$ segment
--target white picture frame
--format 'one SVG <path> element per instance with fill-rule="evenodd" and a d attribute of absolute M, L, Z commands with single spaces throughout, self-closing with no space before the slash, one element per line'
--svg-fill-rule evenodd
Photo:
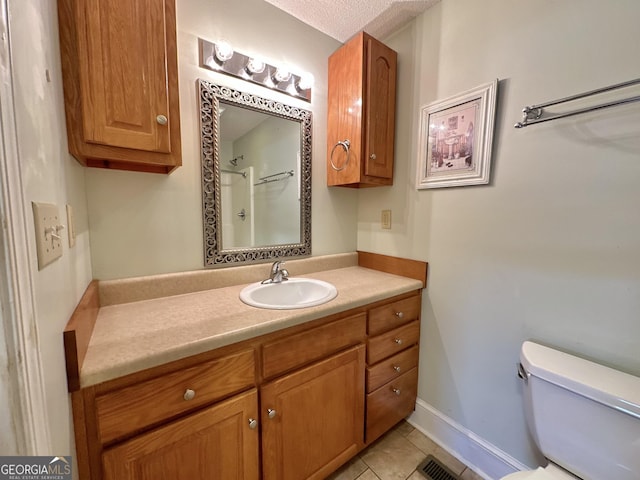
<path fill-rule="evenodd" d="M 419 148 L 417 164 L 416 189 L 423 189 L 488 184 L 490 179 L 491 158 L 498 80 L 492 81 L 447 99 L 434 102 L 422 107 L 420 111 Z"/>

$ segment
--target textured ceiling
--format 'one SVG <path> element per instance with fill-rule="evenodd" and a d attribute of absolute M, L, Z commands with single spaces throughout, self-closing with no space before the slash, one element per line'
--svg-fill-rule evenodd
<path fill-rule="evenodd" d="M 266 1 L 320 31 L 340 41 L 344 42 L 363 29 L 376 38 L 383 38 L 392 33 L 439 1 L 440 0 L 266 0 Z"/>

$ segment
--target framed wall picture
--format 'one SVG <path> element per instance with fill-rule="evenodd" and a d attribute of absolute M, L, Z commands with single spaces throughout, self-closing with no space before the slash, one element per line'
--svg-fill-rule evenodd
<path fill-rule="evenodd" d="M 498 79 L 450 98 L 429 104 L 421 108 L 420 119 L 419 154 L 417 165 L 417 189 L 422 189 L 485 184 L 489 183 L 496 99 Z"/>

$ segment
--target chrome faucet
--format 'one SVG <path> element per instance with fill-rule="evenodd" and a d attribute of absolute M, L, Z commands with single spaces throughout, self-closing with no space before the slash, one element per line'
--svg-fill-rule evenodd
<path fill-rule="evenodd" d="M 289 274 L 287 270 L 281 267 L 286 263 L 283 261 L 277 261 L 272 264 L 270 274 L 270 278 L 262 281 L 263 284 L 270 283 L 280 283 L 284 281 L 288 280 Z"/>

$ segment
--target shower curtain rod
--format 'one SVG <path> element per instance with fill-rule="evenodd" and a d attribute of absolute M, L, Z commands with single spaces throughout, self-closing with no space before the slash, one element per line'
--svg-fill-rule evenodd
<path fill-rule="evenodd" d="M 551 106 L 584 98 L 618 89 L 640 84 L 640 78 L 582 93 L 556 100 L 536 105 L 523 107 L 523 111 L 522 121 L 515 124 L 514 128 L 522 128 L 531 125 L 548 121 L 580 114 L 615 106 L 640 101 L 640 96 L 635 96 L 596 105 L 564 113 L 554 114 L 548 117 L 542 117 L 545 107 Z"/>

